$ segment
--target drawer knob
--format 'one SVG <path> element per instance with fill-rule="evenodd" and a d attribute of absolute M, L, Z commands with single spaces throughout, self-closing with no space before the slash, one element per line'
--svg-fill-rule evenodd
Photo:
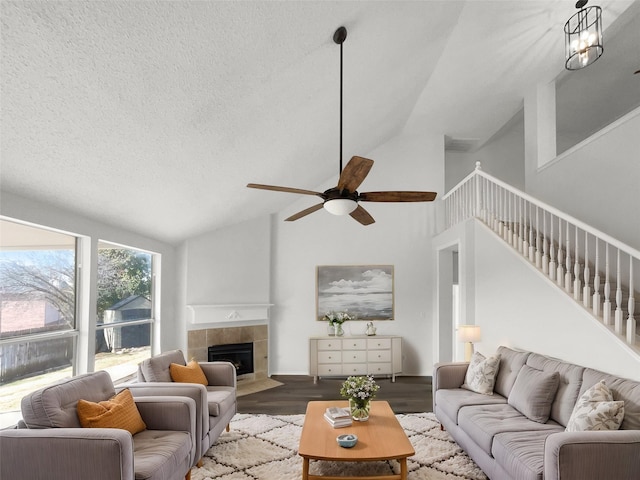
<path fill-rule="evenodd" d="M 330 359 L 332 359 L 332 357 L 330 356 L 327 357 Z"/>
<path fill-rule="evenodd" d="M 381 355 L 378 355 L 378 358 L 381 358 Z"/>
<path fill-rule="evenodd" d="M 354 343 L 353 346 L 356 347 L 356 345 L 358 344 Z"/>
<path fill-rule="evenodd" d="M 331 347 L 332 345 L 333 344 L 328 344 L 328 347 Z"/>
<path fill-rule="evenodd" d="M 354 359 L 358 358 L 354 355 L 353 358 Z"/>

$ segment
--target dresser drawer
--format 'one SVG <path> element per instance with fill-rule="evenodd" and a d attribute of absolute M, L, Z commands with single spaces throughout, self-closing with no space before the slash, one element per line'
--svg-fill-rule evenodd
<path fill-rule="evenodd" d="M 392 363 L 368 363 L 368 369 L 367 373 L 371 375 L 383 375 L 392 374 Z"/>
<path fill-rule="evenodd" d="M 342 339 L 342 346 L 343 350 L 366 350 L 367 346 L 367 342 L 366 339 Z"/>
<path fill-rule="evenodd" d="M 321 339 L 317 341 L 318 350 L 342 350 L 342 344 L 341 340 L 333 339 Z"/>
<path fill-rule="evenodd" d="M 391 350 L 371 350 L 367 352 L 367 362 L 391 362 Z"/>
<path fill-rule="evenodd" d="M 367 374 L 367 363 L 358 364 L 360 363 L 354 363 L 352 364 L 342 364 L 342 371 L 343 375 L 363 375 Z"/>
<path fill-rule="evenodd" d="M 369 350 L 378 349 L 391 349 L 391 339 L 387 338 L 368 338 L 367 341 L 367 347 Z"/>
<path fill-rule="evenodd" d="M 332 364 L 336 363 L 338 364 L 342 362 L 342 351 L 318 351 L 318 364 Z"/>
<path fill-rule="evenodd" d="M 342 375 L 342 364 L 319 364 L 317 372 L 319 376 L 331 376 Z"/>
<path fill-rule="evenodd" d="M 367 362 L 367 352 L 363 350 L 356 350 L 348 351 L 346 350 L 342 352 L 342 361 L 345 363 L 363 363 Z"/>

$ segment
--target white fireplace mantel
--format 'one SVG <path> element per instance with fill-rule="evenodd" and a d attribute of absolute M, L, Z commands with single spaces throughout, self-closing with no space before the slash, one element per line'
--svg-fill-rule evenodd
<path fill-rule="evenodd" d="M 232 325 L 249 324 L 264 324 L 268 323 L 269 317 L 269 309 L 273 304 L 202 304 L 198 305 L 187 305 L 189 316 L 189 322 L 194 325 L 211 324 L 228 324 Z"/>

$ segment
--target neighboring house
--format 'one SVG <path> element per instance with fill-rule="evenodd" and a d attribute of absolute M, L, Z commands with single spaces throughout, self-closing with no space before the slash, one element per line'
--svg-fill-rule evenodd
<path fill-rule="evenodd" d="M 10 332 L 14 332 L 30 330 L 32 331 L 55 325 L 61 322 L 60 312 L 48 302 L 45 300 L 2 300 L 2 305 L 0 309 L 0 335 Z"/>
<path fill-rule="evenodd" d="M 151 303 L 149 299 L 141 295 L 132 295 L 113 305 L 104 312 L 103 319 L 104 324 L 127 322 L 147 319 L 151 317 Z M 119 328 L 108 328 L 104 330 L 104 334 L 107 345 L 112 352 L 116 351 L 123 348 L 129 348 L 149 345 L 150 341 L 150 324 L 136 325 Z"/>

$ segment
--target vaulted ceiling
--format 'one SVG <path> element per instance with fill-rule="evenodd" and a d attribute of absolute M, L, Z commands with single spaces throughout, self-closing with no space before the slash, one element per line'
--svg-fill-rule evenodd
<path fill-rule="evenodd" d="M 552 80 L 563 70 L 563 24 L 575 10 L 573 1 L 287 1 L 152 1 L 2 2 L 1 72 L 2 132 L 0 188 L 172 243 L 200 233 L 281 209 L 292 197 L 246 189 L 248 181 L 313 189 L 337 174 L 339 150 L 339 48 L 331 39 L 336 28 L 345 25 L 349 34 L 344 46 L 344 158 L 367 153 L 403 132 L 416 133 L 430 132 L 481 144 L 497 132 L 521 108 L 525 93 L 538 82 Z M 601 1 L 606 22 L 613 22 L 633 1 Z"/>

